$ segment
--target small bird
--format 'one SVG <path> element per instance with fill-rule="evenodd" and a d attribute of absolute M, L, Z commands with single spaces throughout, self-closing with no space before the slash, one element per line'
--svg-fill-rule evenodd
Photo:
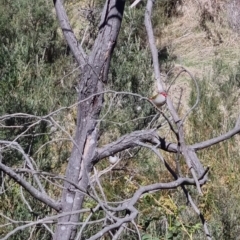
<path fill-rule="evenodd" d="M 164 91 L 160 91 L 162 92 L 159 92 L 154 96 L 150 98 L 149 99 L 159 108 L 165 104 L 166 103 L 167 93 Z"/>
<path fill-rule="evenodd" d="M 115 164 L 119 159 L 116 155 L 112 155 L 114 156 L 109 156 L 109 161 L 111 164 Z"/>

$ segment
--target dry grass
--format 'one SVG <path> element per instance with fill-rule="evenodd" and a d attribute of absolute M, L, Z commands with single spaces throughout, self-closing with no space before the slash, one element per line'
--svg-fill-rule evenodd
<path fill-rule="evenodd" d="M 171 19 L 171 23 L 165 26 L 162 31 L 161 36 L 157 40 L 158 49 L 160 49 L 164 46 L 168 47 L 170 53 L 176 57 L 175 63 L 175 67 L 182 65 L 188 69 L 198 80 L 203 78 L 211 80 L 209 83 L 208 92 L 204 92 L 204 94 L 211 94 L 217 90 L 214 80 L 215 68 L 214 62 L 222 60 L 227 67 L 233 69 L 238 64 L 240 57 L 240 47 L 239 42 L 240 38 L 238 34 L 233 31 L 229 26 L 227 16 L 227 8 L 225 7 L 228 1 L 218 1 L 210 0 L 206 1 L 186 0 L 180 8 L 181 14 Z M 181 112 L 184 113 L 189 109 L 189 103 L 191 88 L 191 79 L 183 73 L 170 89 L 170 97 L 177 106 L 181 93 Z M 219 102 L 220 106 L 220 110 L 226 120 L 222 129 L 227 130 L 227 118 L 229 121 L 229 113 L 224 102 Z M 206 19 L 204 24 L 208 30 L 204 29 L 201 25 L 203 14 L 205 10 L 208 14 L 212 14 L 212 21 Z M 229 76 L 229 71 L 222 71 L 221 76 L 218 76 L 218 81 L 227 81 Z M 236 113 L 239 109 L 240 103 L 240 98 L 238 98 L 237 102 L 233 102 Z M 221 37 L 222 41 L 217 43 L 217 34 Z M 180 71 L 177 67 L 174 73 L 174 77 Z M 240 90 L 236 90 L 236 95 Z M 208 36 L 210 31 L 211 37 Z"/>
<path fill-rule="evenodd" d="M 172 23 L 167 25 L 164 29 L 160 39 L 157 40 L 158 46 L 169 46 L 173 54 L 177 56 L 177 63 L 181 64 L 190 68 L 197 75 L 201 74 L 202 68 L 208 66 L 210 71 L 212 62 L 216 57 L 224 57 L 225 61 L 233 64 L 237 62 L 233 59 L 239 59 L 240 53 L 239 36 L 229 28 L 225 8 L 221 7 L 217 16 L 213 16 L 214 22 L 206 20 L 206 27 L 208 28 L 207 33 L 200 25 L 203 12 L 203 7 L 197 3 L 199 1 L 185 0 L 182 9 L 182 16 L 179 16 L 172 19 Z M 222 38 L 222 42 L 219 42 L 217 34 Z M 220 0 L 219 6 L 226 3 Z"/>

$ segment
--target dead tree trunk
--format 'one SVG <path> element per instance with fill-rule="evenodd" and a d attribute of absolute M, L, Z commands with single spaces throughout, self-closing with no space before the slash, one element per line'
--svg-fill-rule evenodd
<path fill-rule="evenodd" d="M 97 122 L 103 103 L 103 95 L 104 85 L 107 81 L 107 75 L 112 52 L 113 51 L 120 28 L 125 2 L 124 0 L 106 0 L 99 27 L 99 32 L 92 51 L 89 56 L 85 56 L 83 49 L 79 45 L 71 29 L 63 6 L 60 0 L 54 2 L 60 24 L 66 39 L 81 69 L 81 73 L 79 83 L 79 103 L 78 107 L 76 133 L 74 140 L 74 144 L 67 168 L 66 173 L 66 179 L 69 181 L 65 181 L 61 200 L 62 212 L 69 212 L 81 209 L 84 198 L 84 192 L 86 192 L 89 185 L 89 179 L 88 175 L 92 168 L 92 159 L 96 152 L 98 131 Z M 63 240 L 74 239 L 76 232 L 76 225 L 64 224 L 69 222 L 74 223 L 78 222 L 80 213 L 67 215 L 59 219 L 54 238 L 56 240 Z M 78 191 L 70 182 L 76 183 L 83 192 Z"/>

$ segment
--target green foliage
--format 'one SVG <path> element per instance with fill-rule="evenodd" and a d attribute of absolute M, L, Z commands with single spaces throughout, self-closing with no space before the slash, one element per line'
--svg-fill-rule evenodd
<path fill-rule="evenodd" d="M 198 203 L 204 215 L 208 220 L 208 224 L 211 232 L 214 239 L 236 239 L 239 234 L 239 208 L 237 203 L 240 199 L 238 192 L 238 184 L 236 184 L 239 180 L 238 168 L 240 155 L 239 148 L 239 139 L 236 137 L 225 142 L 212 147 L 211 149 L 204 150 L 198 153 L 203 163 L 210 166 L 210 172 L 209 177 L 211 181 L 206 187 L 206 192 L 203 199 Z M 198 107 L 190 117 L 190 123 L 189 140 L 193 142 L 205 140 L 226 132 L 234 127 L 236 119 L 239 115 L 235 114 L 239 111 L 238 101 L 239 97 L 239 74 L 240 72 L 239 63 L 233 67 L 221 60 L 216 59 L 213 64 L 213 74 L 205 77 L 198 81 L 201 92 L 200 103 Z M 191 96 L 190 105 L 195 102 L 196 97 L 193 89 Z"/>
<path fill-rule="evenodd" d="M 160 239 L 152 236 L 153 235 L 147 234 L 143 234 L 141 238 L 141 240 L 158 240 Z"/>
<path fill-rule="evenodd" d="M 47 1 L 33 1 L 26 0 L 22 1 L 1 1 L 1 17 L 0 32 L 3 47 L 0 50 L 0 67 L 1 71 L 0 92 L 1 103 L 0 114 L 2 115 L 20 112 L 35 115 L 43 115 L 48 113 L 63 105 L 69 104 L 73 99 L 71 85 L 63 87 L 59 79 L 69 67 L 70 60 L 66 53 L 67 53 L 65 45 L 57 32 L 57 25 L 56 20 L 51 12 L 51 8 Z M 8 127 L 1 131 L 0 136 L 6 140 L 12 140 L 21 133 L 25 132 L 25 136 L 18 139 L 26 152 L 31 155 L 38 149 L 41 144 L 49 140 L 49 136 L 45 134 L 49 130 L 47 122 L 42 122 L 30 128 L 33 120 L 27 117 L 23 118 L 12 117 L 5 120 L 4 124 Z M 11 157 L 6 161 L 17 161 Z M 63 62 L 65 66 L 62 67 Z"/>
<path fill-rule="evenodd" d="M 144 198 L 145 205 L 144 203 L 145 209 L 141 209 L 141 213 L 139 219 L 141 219 L 139 223 L 142 228 L 143 237 L 147 239 L 169 239 L 173 240 L 178 239 L 196 239 L 192 237 L 197 235 L 202 226 L 196 218 L 190 221 L 186 221 L 186 216 L 191 209 L 190 208 L 180 204 L 176 205 L 172 200 L 174 196 L 167 196 L 163 193 L 157 193 L 153 195 L 149 194 L 144 195 L 141 200 L 142 202 Z M 146 209 L 146 199 L 148 202 L 148 209 Z M 141 201 L 141 205 L 143 204 Z"/>
<path fill-rule="evenodd" d="M 193 142 L 198 142 L 203 140 L 203 139 L 215 137 L 219 134 L 219 132 L 222 128 L 221 124 L 223 117 L 221 113 L 219 104 L 221 100 L 220 96 L 217 95 L 217 92 L 209 87 L 209 79 L 204 78 L 203 80 L 197 80 L 199 85 L 200 93 L 200 99 L 199 104 L 196 110 L 191 114 L 190 119 L 194 127 L 192 129 L 196 128 L 197 129 L 201 129 L 201 131 L 191 131 L 191 138 Z M 196 101 L 196 93 L 193 85 L 193 89 L 191 93 L 189 105 L 193 106 Z M 202 134 L 204 131 L 204 135 Z"/>
<path fill-rule="evenodd" d="M 50 209 L 45 207 L 43 204 L 39 204 L 33 197 L 23 190 L 21 193 L 19 190 L 19 186 L 17 185 L 11 180 L 6 177 L 5 180 L 7 183 L 8 188 L 7 188 L 5 193 L 1 195 L 1 211 L 8 217 L 15 220 L 19 221 L 19 223 L 9 224 L 4 228 L 1 228 L 0 232 L 0 236 L 3 236 L 17 227 L 21 225 L 21 222 L 28 221 L 34 221 L 38 218 L 42 218 L 46 216 L 50 211 Z M 34 239 L 51 239 L 49 232 L 45 230 L 44 226 L 39 225 L 36 229 L 33 234 Z M 16 235 L 11 237 L 12 240 L 26 239 L 30 236 L 31 232 L 31 228 L 26 228 L 25 230 L 20 232 Z M 27 209 L 22 197 L 21 196 L 25 197 L 32 208 L 32 212 Z M 1 225 L 4 221 L 4 218 L 0 217 L 0 221 Z"/>
<path fill-rule="evenodd" d="M 75 97 L 73 85 L 76 81 L 75 75 L 67 78 L 67 83 L 63 76 L 71 71 L 74 65 L 73 61 L 65 44 L 59 33 L 56 17 L 52 14 L 52 2 L 43 0 L 18 0 L 16 1 L 4 0 L 0 2 L 0 33 L 1 37 L 0 60 L 0 97 L 1 101 L 0 114 L 2 116 L 7 114 L 20 113 L 42 116 L 51 112 L 62 106 L 66 106 L 72 103 Z M 49 123 L 44 121 L 37 122 L 36 118 L 15 116 L 1 119 L 1 125 L 0 136 L 1 140 L 7 140 L 11 141 L 16 139 L 26 153 L 34 158 L 39 170 L 48 171 L 52 171 L 54 155 L 58 152 L 58 163 L 62 165 L 63 161 L 67 159 L 66 155 L 61 157 L 61 153 L 65 148 L 60 149 L 60 145 L 54 149 L 49 144 L 43 145 L 52 139 L 49 132 L 50 128 Z M 32 212 L 27 208 L 22 198 L 18 187 L 4 175 L 4 183 L 2 183 L 3 179 L 0 179 L 2 190 L 7 189 L 0 197 L 1 205 L 0 210 L 15 220 L 29 221 L 41 217 L 47 216 L 50 210 L 34 199 L 24 191 L 22 192 L 32 208 Z M 17 151 L 7 147 L 2 153 L 4 162 L 9 166 L 20 167 L 25 164 L 21 155 Z M 34 239 L 51 239 L 49 232 L 43 227 L 39 225 L 32 234 Z M 28 239 L 30 235 L 30 230 L 26 229 L 11 239 Z M 42 182 L 51 195 L 53 190 L 48 188 L 48 183 Z M 31 182 L 32 178 L 27 174 L 22 175 Z M 63 117 L 59 112 L 58 119 L 62 121 Z M 9 229 L 15 228 L 18 224 L 13 224 Z M 0 228 L 0 237 L 5 230 Z M 1 224 L 5 220 L 1 218 L 0 220 Z"/>
<path fill-rule="evenodd" d="M 114 52 L 110 74 L 110 87 L 117 91 L 129 91 L 133 93 L 137 93 L 142 94 L 146 97 L 149 92 L 149 87 L 153 82 L 150 56 L 145 46 L 147 41 L 139 36 L 143 31 L 145 31 L 143 23 L 143 12 L 139 10 L 132 10 L 126 9 L 119 37 L 117 46 Z"/>
<path fill-rule="evenodd" d="M 66 48 L 57 34 L 57 29 L 56 20 L 49 10 L 49 6 L 46 6 L 46 1 L 6 1 L 1 7 L 3 22 L 0 27 L 0 30 L 3 46 L 0 51 L 0 67 L 2 71 L 0 95 L 2 102 L 1 114 L 17 112 L 25 112 L 31 114 L 45 114 L 50 110 L 56 108 L 54 100 L 59 92 L 52 91 L 57 80 L 54 76 L 58 62 L 63 56 L 65 57 Z M 7 25 L 8 30 L 5 29 Z"/>
<path fill-rule="evenodd" d="M 238 91 L 240 87 L 240 60 L 234 68 L 231 67 L 227 65 L 225 67 L 223 61 L 219 60 L 217 60 L 214 65 L 215 72 L 214 73 L 214 78 L 219 90 L 220 96 L 225 105 L 226 109 L 230 110 L 232 108 L 239 98 L 239 94 L 240 95 Z M 229 73 L 226 79 L 222 79 L 221 75 L 226 75 L 226 73 Z"/>

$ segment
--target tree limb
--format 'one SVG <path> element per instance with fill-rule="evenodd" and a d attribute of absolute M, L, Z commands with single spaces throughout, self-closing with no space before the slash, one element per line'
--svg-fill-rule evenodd
<path fill-rule="evenodd" d="M 229 139 L 235 135 L 239 133 L 240 133 L 240 126 L 236 126 L 236 127 L 224 134 L 214 138 L 198 143 L 191 145 L 191 149 L 192 147 L 195 151 L 210 147 L 211 146 L 221 142 Z"/>
<path fill-rule="evenodd" d="M 138 146 L 138 142 L 146 143 L 147 142 L 152 144 L 165 151 L 175 153 L 179 150 L 176 143 L 169 142 L 162 138 L 156 133 L 156 129 L 151 129 L 149 130 L 141 130 L 130 133 L 123 136 L 113 142 L 101 147 L 97 149 L 96 154 L 93 160 L 96 163 L 101 159 L 108 157 L 117 153 L 124 150 Z M 229 139 L 240 132 L 240 126 L 238 126 L 233 129 L 222 135 L 215 138 L 198 143 L 191 145 L 187 146 L 188 151 L 196 151 L 201 150 L 205 148 L 211 147 L 213 145 Z M 203 169 L 199 166 L 198 164 L 198 169 Z"/>
<path fill-rule="evenodd" d="M 161 77 L 159 69 L 158 52 L 156 47 L 155 42 L 151 20 L 152 10 L 153 5 L 153 1 L 152 0 L 148 0 L 145 13 L 145 20 L 144 20 L 148 37 L 149 44 L 151 51 L 154 69 L 155 76 L 157 84 L 158 91 L 161 92 L 164 90 L 163 82 L 161 81 Z"/>
<path fill-rule="evenodd" d="M 47 195 L 41 192 L 36 189 L 30 184 L 26 181 L 20 176 L 16 173 L 9 167 L 0 162 L 0 169 L 13 179 L 18 183 L 35 198 L 44 203 L 50 207 L 56 210 L 56 211 L 60 211 L 61 209 L 61 205 L 56 203 L 56 202 Z"/>
<path fill-rule="evenodd" d="M 141 0 L 135 0 L 130 6 L 130 8 L 132 8 L 136 6 Z"/>
<path fill-rule="evenodd" d="M 22 147 L 15 141 L 8 141 L 0 140 L 0 144 L 4 146 L 3 148 L 9 148 L 7 147 L 15 149 L 20 152 L 28 165 L 28 166 L 31 170 L 35 170 L 33 166 L 32 162 L 29 156 L 24 151 Z M 34 175 L 33 177 L 42 193 L 45 194 L 46 194 L 45 190 L 42 185 L 38 177 L 39 176 Z"/>
<path fill-rule="evenodd" d="M 93 161 L 97 162 L 101 159 L 115 154 L 121 151 L 138 146 L 138 142 L 148 142 L 153 144 L 154 145 L 158 145 L 158 148 L 160 148 L 166 151 L 173 152 L 177 152 L 177 145 L 169 142 L 165 141 L 165 139 L 160 137 L 156 132 L 156 129 L 152 129 L 148 130 L 141 130 L 133 132 L 129 134 L 127 134 L 121 137 L 117 140 L 102 147 L 97 149 L 96 154 L 93 160 Z"/>
<path fill-rule="evenodd" d="M 80 44 L 79 44 L 71 27 L 64 7 L 63 4 L 62 0 L 53 0 L 54 5 L 56 10 L 57 17 L 61 28 L 63 32 L 65 38 L 74 56 L 78 63 L 81 67 L 86 63 L 86 55 Z"/>

